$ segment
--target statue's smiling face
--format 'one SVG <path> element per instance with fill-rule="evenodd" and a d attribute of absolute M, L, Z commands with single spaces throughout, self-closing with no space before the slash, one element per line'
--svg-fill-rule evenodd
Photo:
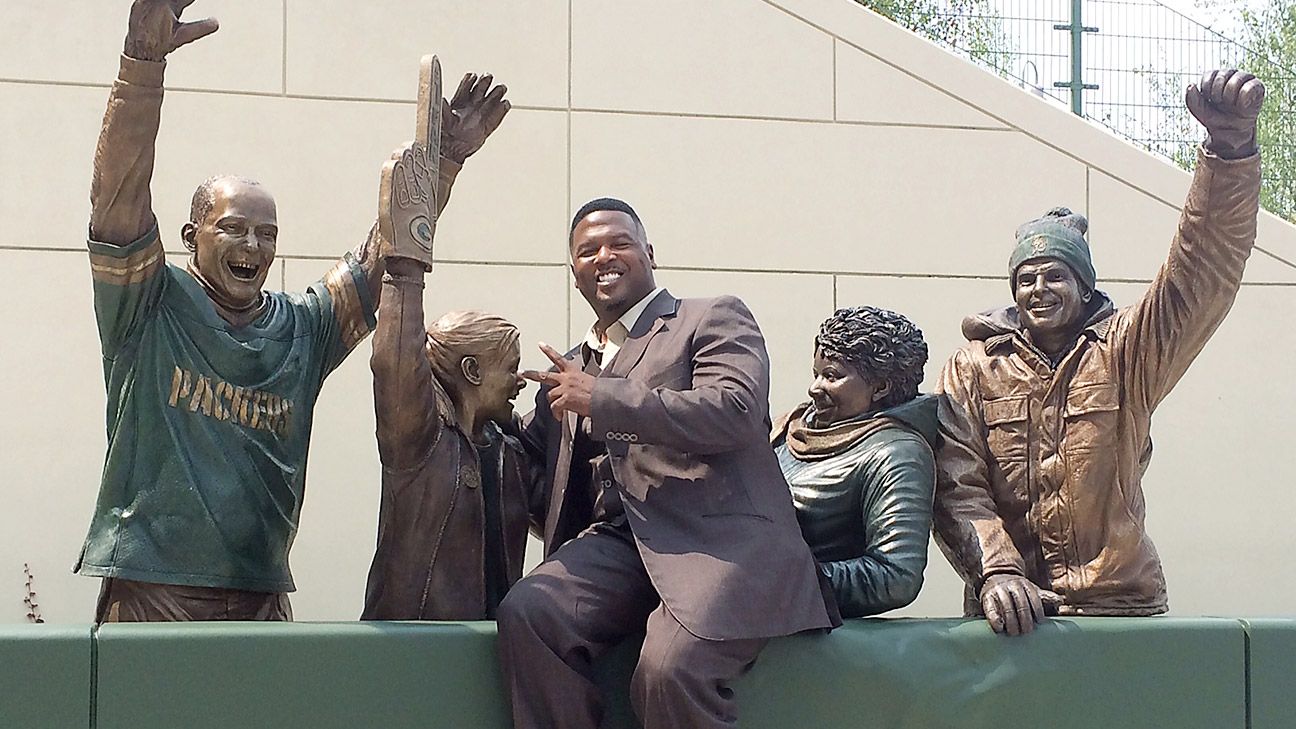
<path fill-rule="evenodd" d="M 1057 259 L 1046 258 L 1027 262 L 1018 267 L 1013 280 L 1015 298 L 1020 320 L 1038 343 L 1049 338 L 1065 337 L 1080 325 L 1085 315 L 1087 301 L 1085 288 L 1068 265 Z"/>
<path fill-rule="evenodd" d="M 206 280 L 219 304 L 240 311 L 257 304 L 275 256 L 278 231 L 275 201 L 261 185 L 230 178 L 213 184 L 211 208 L 201 221 L 193 221 L 185 226 L 185 240 L 193 251 L 197 269 Z"/>
<path fill-rule="evenodd" d="M 812 373 L 812 380 L 808 393 L 814 405 L 814 427 L 824 427 L 868 413 L 875 408 L 875 403 L 884 398 L 889 391 L 889 385 L 866 377 L 857 367 L 816 347 Z"/>

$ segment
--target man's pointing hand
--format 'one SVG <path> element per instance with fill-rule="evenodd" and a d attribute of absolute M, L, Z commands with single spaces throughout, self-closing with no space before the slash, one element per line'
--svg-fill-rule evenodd
<path fill-rule="evenodd" d="M 567 412 L 588 417 L 596 378 L 585 372 L 575 361 L 564 358 L 561 354 L 543 342 L 538 347 L 554 365 L 554 370 L 543 372 L 528 370 L 522 373 L 523 377 L 549 388 L 547 394 L 552 414 L 561 421 Z"/>

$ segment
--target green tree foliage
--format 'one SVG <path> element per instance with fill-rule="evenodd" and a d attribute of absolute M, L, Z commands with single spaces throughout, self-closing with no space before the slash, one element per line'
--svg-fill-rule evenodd
<path fill-rule="evenodd" d="M 1296 223 L 1296 0 L 1270 0 L 1264 6 L 1242 11 L 1245 52 L 1239 65 L 1262 79 L 1267 86 L 1267 99 L 1259 121 L 1258 137 L 1264 160 L 1264 183 L 1262 191 L 1262 204 L 1271 211 Z"/>
<path fill-rule="evenodd" d="M 931 40 L 959 51 L 1004 76 L 1011 49 L 1003 30 L 1000 18 L 993 13 L 988 0 L 855 0 L 860 4 Z"/>

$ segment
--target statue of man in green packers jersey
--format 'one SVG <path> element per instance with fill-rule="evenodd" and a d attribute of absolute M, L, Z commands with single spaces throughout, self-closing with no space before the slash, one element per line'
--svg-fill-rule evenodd
<path fill-rule="evenodd" d="M 378 228 L 303 294 L 262 291 L 274 259 L 278 229 L 274 198 L 257 182 L 230 176 L 208 179 L 194 193 L 190 218 L 180 233 L 192 256 L 184 269 L 167 264 L 151 204 L 150 185 L 162 101 L 165 58 L 171 51 L 218 30 L 215 19 L 181 22 L 179 15 L 194 0 L 134 0 L 119 75 L 111 91 L 94 161 L 89 249 L 108 400 L 108 450 L 95 511 L 76 572 L 103 578 L 96 621 L 291 620 L 287 593 L 294 589 L 287 558 L 297 527 L 314 406 L 324 379 L 373 328 L 384 267 Z M 443 118 L 439 137 L 416 140 L 393 157 L 418 160 L 417 169 L 436 173 L 410 176 L 434 221 L 462 162 L 483 145 L 508 107 L 501 95 L 457 94 L 451 103 L 427 97 Z"/>

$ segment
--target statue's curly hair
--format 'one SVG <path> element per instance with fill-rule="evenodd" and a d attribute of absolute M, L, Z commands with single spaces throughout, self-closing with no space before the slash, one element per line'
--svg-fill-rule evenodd
<path fill-rule="evenodd" d="M 902 314 L 868 305 L 840 309 L 823 322 L 815 339 L 816 350 L 826 356 L 838 359 L 852 365 L 868 380 L 890 383 L 890 392 L 878 406 L 884 408 L 893 407 L 915 398 L 924 375 L 923 369 L 928 357 L 928 349 L 921 330 Z"/>

